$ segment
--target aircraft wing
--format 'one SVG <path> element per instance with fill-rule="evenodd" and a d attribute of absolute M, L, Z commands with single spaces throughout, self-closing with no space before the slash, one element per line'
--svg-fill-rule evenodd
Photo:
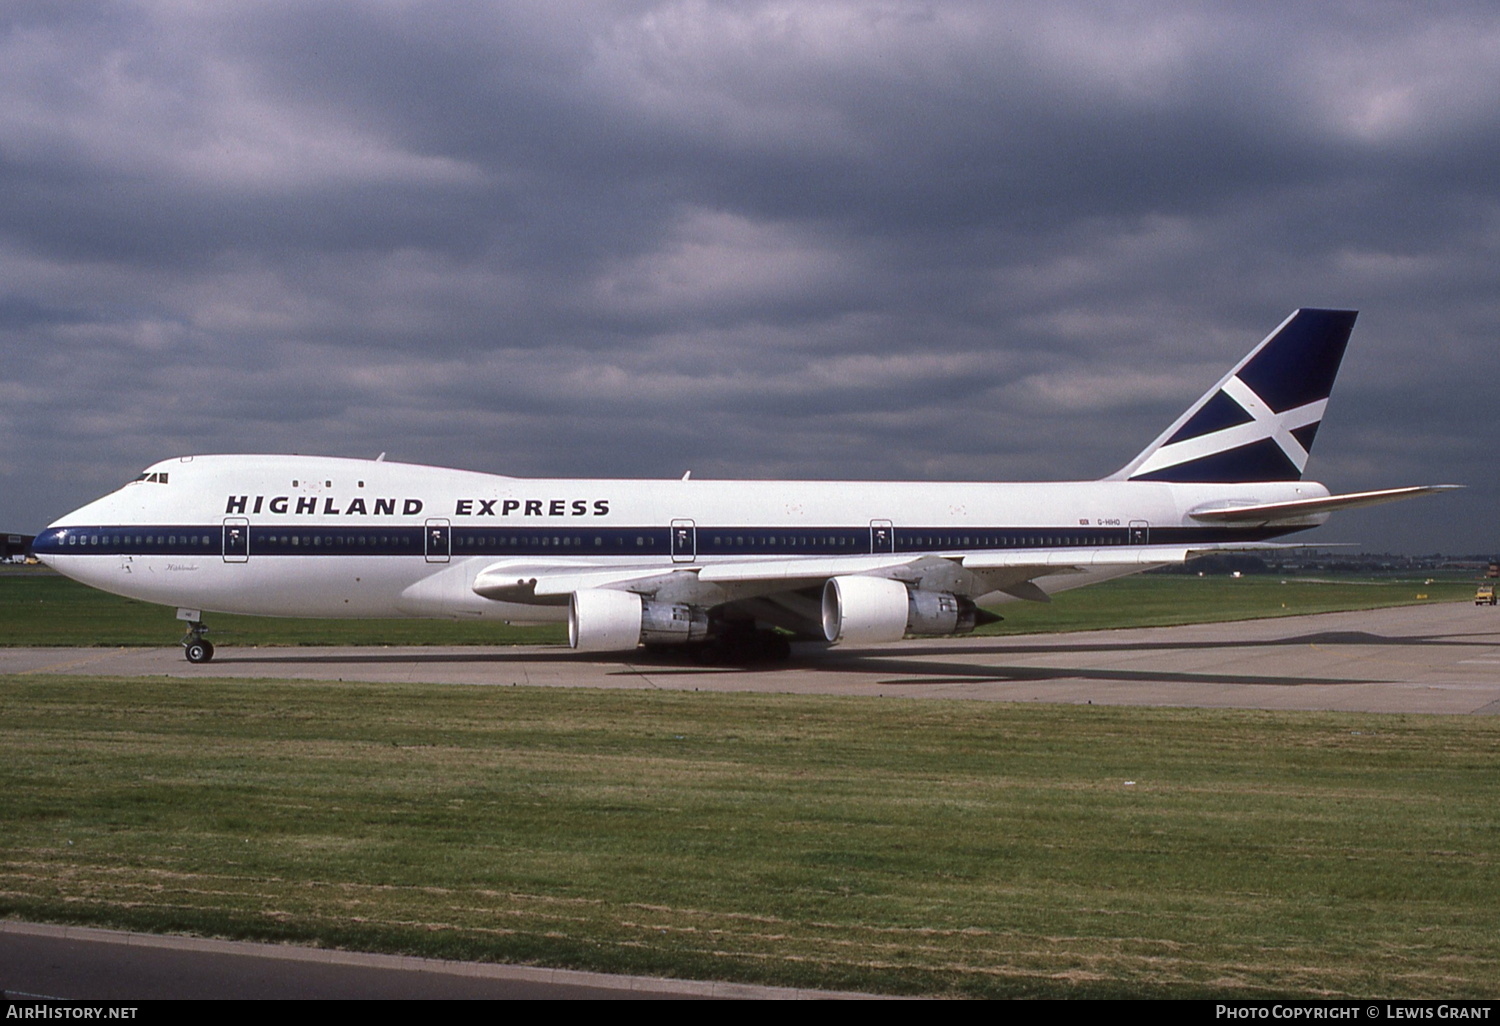
<path fill-rule="evenodd" d="M 472 591 L 493 600 L 540 605 L 565 605 L 571 593 L 592 589 L 627 591 L 713 606 L 796 593 L 812 594 L 832 577 L 867 576 L 899 580 L 911 585 L 978 596 L 998 592 L 1033 601 L 1049 601 L 1047 593 L 1033 582 L 1040 578 L 1058 575 L 1112 575 L 1160 565 L 1178 564 L 1205 552 L 1275 550 L 1302 546 L 1255 542 L 1196 546 L 1158 545 L 923 553 L 889 553 L 852 556 L 730 560 L 676 565 L 601 566 L 587 562 L 508 560 L 491 564 L 475 576 Z"/>
<path fill-rule="evenodd" d="M 744 595 L 749 589 L 763 594 L 818 585 L 830 577 L 846 574 L 883 575 L 925 558 L 917 555 L 880 554 L 831 558 L 792 558 L 685 564 L 673 566 L 602 567 L 586 563 L 506 561 L 488 566 L 477 575 L 472 588 L 476 594 L 503 601 L 562 604 L 572 592 L 593 588 L 651 592 L 671 581 L 680 587 L 687 579 Z"/>

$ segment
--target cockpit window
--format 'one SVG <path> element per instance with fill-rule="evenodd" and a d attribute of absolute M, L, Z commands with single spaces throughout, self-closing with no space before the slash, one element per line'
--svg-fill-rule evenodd
<path fill-rule="evenodd" d="M 160 483 L 164 484 L 168 483 L 168 472 L 143 472 L 131 483 L 144 482 Z"/>

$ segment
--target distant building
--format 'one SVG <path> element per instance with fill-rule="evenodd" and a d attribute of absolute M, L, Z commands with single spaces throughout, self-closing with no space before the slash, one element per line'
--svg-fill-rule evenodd
<path fill-rule="evenodd" d="M 2 534 L 0 538 L 0 561 L 8 562 L 22 560 L 30 549 L 35 536 L 18 534 Z"/>

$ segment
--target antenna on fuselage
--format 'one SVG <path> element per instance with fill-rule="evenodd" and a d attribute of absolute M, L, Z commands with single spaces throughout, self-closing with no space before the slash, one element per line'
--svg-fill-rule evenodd
<path fill-rule="evenodd" d="M 384 450 L 376 457 L 375 462 L 383 462 L 385 459 L 387 454 Z"/>

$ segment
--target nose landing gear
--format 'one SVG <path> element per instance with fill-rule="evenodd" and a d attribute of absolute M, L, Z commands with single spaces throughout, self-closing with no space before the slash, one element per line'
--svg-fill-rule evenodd
<path fill-rule="evenodd" d="M 188 632 L 181 641 L 187 661 L 194 664 L 206 663 L 212 660 L 215 650 L 213 644 L 205 638 L 208 628 L 200 621 L 194 621 L 188 622 Z"/>

